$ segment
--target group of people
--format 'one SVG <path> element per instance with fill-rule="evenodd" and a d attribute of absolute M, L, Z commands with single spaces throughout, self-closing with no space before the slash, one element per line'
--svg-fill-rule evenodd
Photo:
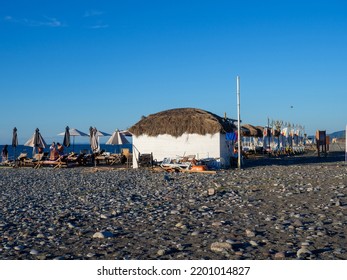
<path fill-rule="evenodd" d="M 59 158 L 59 157 L 64 155 L 64 149 L 63 145 L 62 145 L 58 142 L 56 145 L 55 142 L 53 142 L 50 147 L 50 155 L 49 159 L 51 160 L 55 160 Z"/>
<path fill-rule="evenodd" d="M 50 154 L 49 159 L 52 160 L 57 160 L 59 157 L 64 155 L 64 146 L 58 142 L 57 144 L 54 142 L 53 142 L 50 147 Z M 8 146 L 7 144 L 3 147 L 1 155 L 2 157 L 2 162 L 7 162 L 8 160 Z M 42 155 L 44 151 L 42 147 L 39 147 L 38 149 L 38 153 Z"/>

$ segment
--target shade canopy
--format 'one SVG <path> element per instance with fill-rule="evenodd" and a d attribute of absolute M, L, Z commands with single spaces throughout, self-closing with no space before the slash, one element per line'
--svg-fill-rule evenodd
<path fill-rule="evenodd" d="M 75 128 L 68 128 L 70 136 L 74 137 L 73 138 L 73 150 L 74 152 L 75 136 L 81 136 L 88 137 L 89 135 Z M 62 132 L 57 135 L 65 136 L 64 137 L 64 142 L 65 140 L 66 130 L 65 128 L 65 132 Z"/>
<path fill-rule="evenodd" d="M 71 136 L 89 136 L 89 135 L 75 128 L 69 128 L 70 137 Z M 65 131 L 60 133 L 57 135 L 61 135 L 61 136 L 65 135 Z"/>
<path fill-rule="evenodd" d="M 123 134 L 118 130 L 116 130 L 109 139 L 106 143 L 106 144 L 111 145 L 116 145 L 129 144 L 129 142 Z"/>
<path fill-rule="evenodd" d="M 32 136 L 24 145 L 24 146 L 35 147 L 40 147 L 45 148 L 47 145 L 40 133 L 38 128 L 37 128 Z"/>
<path fill-rule="evenodd" d="M 129 132 L 129 130 L 122 130 L 119 132 L 125 136 L 132 137 L 132 133 Z"/>
<path fill-rule="evenodd" d="M 105 132 L 99 131 L 98 130 L 96 136 L 102 137 L 105 136 L 111 136 L 111 134 Z"/>

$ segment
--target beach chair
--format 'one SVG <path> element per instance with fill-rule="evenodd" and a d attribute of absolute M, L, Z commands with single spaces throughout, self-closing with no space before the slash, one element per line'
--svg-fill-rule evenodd
<path fill-rule="evenodd" d="M 122 162 L 122 155 L 120 154 L 111 154 L 107 159 L 107 163 L 110 165 L 121 164 Z"/>
<path fill-rule="evenodd" d="M 187 160 L 188 158 L 188 157 L 184 159 L 187 161 L 182 161 L 183 158 L 180 158 L 172 160 L 171 158 L 164 158 L 161 164 L 160 163 L 160 167 L 169 172 L 174 171 L 181 172 L 179 171 L 187 170 L 191 167 L 192 163 L 192 162 Z M 195 155 L 194 158 L 195 160 Z"/>
<path fill-rule="evenodd" d="M 33 167 L 35 168 L 44 158 L 43 159 L 44 155 L 43 153 L 39 154 L 35 154 L 33 158 L 27 158 L 26 156 L 21 158 L 20 162 L 21 162 L 20 166 L 27 167 Z"/>
<path fill-rule="evenodd" d="M 196 163 L 196 156 L 194 155 L 190 155 L 182 157 L 182 159 L 180 161 L 183 163 L 191 163 L 189 164 L 195 165 Z"/>
<path fill-rule="evenodd" d="M 123 160 L 125 156 L 125 162 L 128 168 L 129 167 L 131 166 L 133 161 L 133 156 L 131 152 L 130 154 L 130 150 L 127 148 L 123 148 L 121 151 L 122 156 L 123 154 Z"/>
<path fill-rule="evenodd" d="M 51 166 L 55 168 L 68 167 L 68 160 L 67 162 L 68 155 L 64 155 L 59 157 L 55 160 L 48 160 L 50 159 L 42 160 L 38 161 L 35 165 L 34 168 L 37 169 L 44 166 Z"/>
<path fill-rule="evenodd" d="M 19 153 L 21 154 L 17 157 L 16 161 L 16 165 L 19 166 L 19 167 L 24 165 L 24 159 L 27 159 L 27 153 Z"/>
<path fill-rule="evenodd" d="M 153 165 L 153 157 L 152 153 L 150 154 L 139 154 L 138 165 L 140 167 L 152 167 Z"/>
<path fill-rule="evenodd" d="M 68 155 L 67 160 L 68 164 L 71 165 L 75 165 L 73 164 L 80 165 L 85 165 L 85 159 L 84 161 L 85 154 L 81 153 L 82 154 L 78 154 L 72 153 Z"/>

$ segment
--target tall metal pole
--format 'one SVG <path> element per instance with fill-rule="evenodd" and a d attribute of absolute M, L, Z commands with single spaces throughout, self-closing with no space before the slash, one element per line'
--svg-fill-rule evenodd
<path fill-rule="evenodd" d="M 237 106 L 238 124 L 238 167 L 240 170 L 241 166 L 241 133 L 240 116 L 240 78 L 241 77 L 237 76 Z"/>

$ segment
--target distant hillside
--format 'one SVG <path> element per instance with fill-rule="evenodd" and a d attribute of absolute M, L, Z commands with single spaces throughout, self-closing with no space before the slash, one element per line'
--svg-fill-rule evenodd
<path fill-rule="evenodd" d="M 339 131 L 328 134 L 329 137 L 330 135 L 330 139 L 337 138 L 345 138 L 345 131 L 343 130 L 341 131 Z M 315 139 L 315 135 L 309 135 L 308 138 L 311 139 Z"/>
<path fill-rule="evenodd" d="M 343 138 L 347 137 L 345 136 L 345 132 L 343 129 L 342 131 L 338 131 L 330 134 L 329 135 L 331 139 L 334 138 Z"/>

